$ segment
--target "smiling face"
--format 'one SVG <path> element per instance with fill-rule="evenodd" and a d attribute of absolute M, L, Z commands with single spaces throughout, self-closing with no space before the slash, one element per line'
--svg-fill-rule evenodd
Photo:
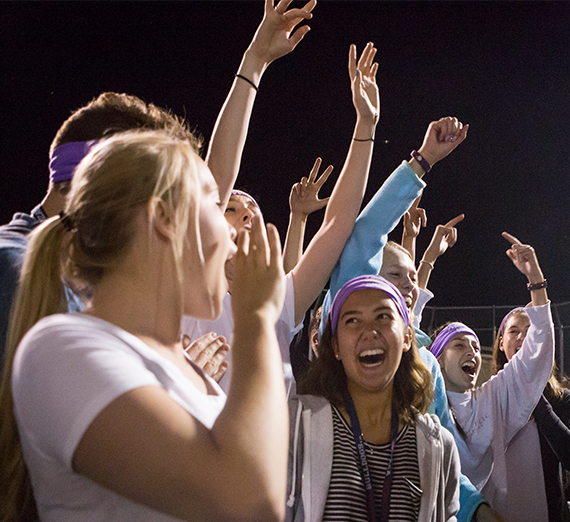
<path fill-rule="evenodd" d="M 411 330 L 405 324 L 392 300 L 383 291 L 375 289 L 366 289 L 352 292 L 343 304 L 339 314 L 336 337 L 333 338 L 333 349 L 337 358 L 342 362 L 347 378 L 348 388 L 352 396 L 357 391 L 376 392 L 391 390 L 396 372 L 400 364 L 403 352 L 409 350 L 411 343 Z"/>
<path fill-rule="evenodd" d="M 403 296 L 409 311 L 412 311 L 418 297 L 417 271 L 412 260 L 408 254 L 396 248 L 385 248 L 383 256 L 383 263 L 379 275 L 383 277 L 395 286 Z"/>
<path fill-rule="evenodd" d="M 481 367 L 481 351 L 479 343 L 472 335 L 464 334 L 458 334 L 450 340 L 439 357 L 439 361 L 447 390 L 452 392 L 463 393 L 475 387 L 476 383 Z"/>
<path fill-rule="evenodd" d="M 499 347 L 505 354 L 508 361 L 514 356 L 521 347 L 529 329 L 530 325 L 529 319 L 526 313 L 522 312 L 515 312 L 508 317 L 503 328 L 503 335 Z"/>

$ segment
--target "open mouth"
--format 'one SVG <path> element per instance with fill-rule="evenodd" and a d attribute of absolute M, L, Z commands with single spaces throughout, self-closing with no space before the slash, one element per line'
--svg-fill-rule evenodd
<path fill-rule="evenodd" d="M 466 361 L 468 362 L 464 362 L 461 366 L 462 371 L 463 371 L 470 377 L 474 377 L 474 376 L 476 372 L 476 365 L 474 361 Z"/>
<path fill-rule="evenodd" d="M 359 362 L 366 366 L 373 366 L 379 364 L 384 360 L 385 356 L 385 351 L 381 349 L 373 349 L 371 350 L 366 350 L 359 354 Z"/>

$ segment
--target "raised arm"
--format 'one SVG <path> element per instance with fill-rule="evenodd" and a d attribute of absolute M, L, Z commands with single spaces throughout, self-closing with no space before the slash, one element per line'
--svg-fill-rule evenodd
<path fill-rule="evenodd" d="M 292 0 L 280 0 L 276 6 L 273 0 L 265 0 L 264 17 L 244 55 L 234 81 L 216 122 L 209 145 L 206 161 L 215 178 L 219 188 L 221 202 L 226 206 L 238 174 L 243 149 L 255 98 L 262 75 L 271 62 L 291 52 L 310 30 L 306 24 L 294 30 L 296 26 L 304 20 L 312 18 L 311 12 L 316 4 L 316 0 L 311 0 L 302 8 L 286 10 Z"/>
<path fill-rule="evenodd" d="M 351 82 L 352 98 L 356 113 L 356 122 L 345 163 L 329 200 L 322 225 L 316 233 L 296 267 L 292 270 L 295 296 L 295 321 L 298 325 L 306 311 L 323 288 L 352 230 L 362 202 L 368 178 L 374 142 L 374 135 L 380 112 L 380 101 L 376 78 L 378 64 L 373 62 L 377 50 L 370 41 L 357 62 L 356 46 L 351 45 L 349 55 L 349 74 Z"/>
<path fill-rule="evenodd" d="M 426 290 L 428 281 L 437 259 L 457 242 L 457 230 L 454 226 L 464 219 L 464 214 L 461 214 L 448 222 L 444 225 L 437 226 L 431 241 L 423 256 L 418 268 L 418 287 Z"/>
<path fill-rule="evenodd" d="M 322 208 L 327 205 L 329 198 L 319 199 L 318 193 L 320 189 L 326 181 L 333 170 L 333 166 L 329 166 L 318 179 L 316 178 L 321 164 L 321 158 L 317 158 L 308 178 L 304 177 L 292 187 L 289 200 L 290 208 L 290 216 L 284 248 L 283 255 L 283 261 L 285 273 L 289 272 L 296 266 L 302 255 L 306 223 L 308 215 Z"/>
<path fill-rule="evenodd" d="M 158 386 L 142 386 L 126 392 L 106 406 L 88 427 L 74 453 L 73 464 L 75 471 L 126 497 L 182 520 L 218 520 L 277 521 L 284 517 L 288 437 L 288 417 L 281 361 L 275 329 L 284 299 L 284 277 L 279 239 L 275 227 L 268 226 L 267 235 L 258 217 L 252 223 L 251 240 L 245 231 L 239 235 L 236 259 L 237 278 L 232 297 L 235 325 L 233 348 L 233 377 L 226 405 L 211 428 L 199 422 Z"/>
<path fill-rule="evenodd" d="M 358 217 L 338 263 L 331 274 L 330 289 L 324 301 L 320 332 L 322 332 L 332 300 L 340 288 L 349 280 L 360 275 L 377 274 L 382 266 L 382 251 L 388 239 L 388 235 L 400 221 L 403 215 L 425 187 L 425 183 L 421 179 L 426 172 L 417 159 L 412 158 L 409 162 L 405 161 L 390 175 Z M 463 142 L 467 135 L 468 125 L 464 125 L 455 118 L 447 117 L 431 123 L 428 127 L 423 143 L 418 152 L 422 157 L 430 158 L 429 168 L 442 159 Z"/>
<path fill-rule="evenodd" d="M 415 263 L 416 246 L 416 239 L 419 234 L 422 227 L 426 227 L 427 223 L 427 216 L 425 210 L 418 207 L 422 195 L 420 195 L 413 203 L 409 210 L 404 214 L 403 223 L 403 231 L 401 244 L 409 253 L 414 263 Z"/>

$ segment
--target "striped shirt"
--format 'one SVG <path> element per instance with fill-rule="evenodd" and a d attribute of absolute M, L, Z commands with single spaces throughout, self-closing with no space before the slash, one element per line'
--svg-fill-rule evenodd
<path fill-rule="evenodd" d="M 332 471 L 323 518 L 323 522 L 368 522 L 366 493 L 361 473 L 352 431 L 348 423 L 333 404 L 332 406 L 334 438 Z M 416 521 L 419 513 L 421 494 L 416 438 L 416 427 L 407 425 L 399 432 L 394 450 L 393 465 L 393 481 L 392 485 L 389 520 L 393 522 L 408 522 Z M 374 488 L 376 520 L 380 521 L 383 484 L 390 457 L 390 443 L 374 444 L 364 441 L 367 460 Z"/>

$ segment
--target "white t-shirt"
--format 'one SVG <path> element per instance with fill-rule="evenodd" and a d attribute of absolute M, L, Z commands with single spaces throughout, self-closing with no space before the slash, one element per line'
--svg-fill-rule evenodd
<path fill-rule="evenodd" d="M 290 359 L 290 345 L 293 338 L 303 325 L 302 320 L 299 325 L 295 325 L 295 307 L 294 288 L 292 274 L 290 273 L 285 276 L 286 289 L 285 302 L 280 316 L 276 324 L 276 333 L 283 363 L 283 367 L 287 396 L 295 394 L 294 379 Z M 189 335 L 191 342 L 210 332 L 214 332 L 218 335 L 224 336 L 231 348 L 233 340 L 233 318 L 231 304 L 231 295 L 227 293 L 223 302 L 223 310 L 220 316 L 214 320 L 203 320 L 188 316 L 183 316 L 181 329 L 183 334 Z M 228 371 L 219 384 L 227 394 L 230 386 L 232 363 L 230 350 L 225 360 L 229 363 Z"/>
<path fill-rule="evenodd" d="M 163 357 L 136 337 L 106 321 L 82 314 L 62 315 L 45 317 L 28 332 L 18 347 L 14 361 L 12 386 L 15 413 L 25 458 L 42 522 L 91 521 L 120 521 L 124 522 L 169 521 L 173 518 L 125 498 L 72 471 L 72 457 L 77 446 L 86 430 L 98 414 L 115 399 L 132 389 L 144 386 L 158 386 L 166 390 L 171 397 L 207 428 L 211 428 L 225 403 L 225 396 L 217 385 L 210 379 L 211 384 L 218 395 L 206 395 L 200 392 L 175 364 Z"/>

